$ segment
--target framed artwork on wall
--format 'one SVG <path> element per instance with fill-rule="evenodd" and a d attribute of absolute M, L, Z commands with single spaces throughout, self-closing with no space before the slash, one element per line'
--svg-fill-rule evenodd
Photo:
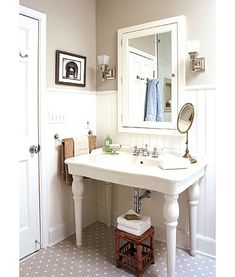
<path fill-rule="evenodd" d="M 77 86 L 84 87 L 86 86 L 86 57 L 84 56 L 79 55 L 58 50 L 56 50 L 56 60 L 55 79 L 55 83 L 58 84 Z"/>

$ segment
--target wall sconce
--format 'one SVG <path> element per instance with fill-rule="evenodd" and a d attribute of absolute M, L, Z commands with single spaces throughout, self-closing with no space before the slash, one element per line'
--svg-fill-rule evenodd
<path fill-rule="evenodd" d="M 102 56 L 98 56 L 98 60 L 102 74 L 102 81 L 106 80 L 107 79 L 114 79 L 116 78 L 115 75 L 116 74 L 115 69 L 108 69 L 108 66 L 110 57 L 106 55 L 100 55 Z"/>
<path fill-rule="evenodd" d="M 194 41 L 188 41 L 188 53 L 189 53 L 192 66 L 192 71 L 195 72 L 205 71 L 205 59 L 204 57 L 200 57 L 199 59 L 198 55 L 200 48 L 200 42 L 196 40 Z"/>

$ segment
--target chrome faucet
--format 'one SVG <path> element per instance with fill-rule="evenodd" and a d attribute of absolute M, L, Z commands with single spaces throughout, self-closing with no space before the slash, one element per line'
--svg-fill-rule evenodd
<path fill-rule="evenodd" d="M 139 155 L 145 156 L 149 156 L 150 153 L 147 147 L 147 143 L 145 146 L 145 148 L 139 148 L 136 146 L 134 147 L 133 154 L 135 156 L 141 156 Z"/>
<path fill-rule="evenodd" d="M 143 156 L 149 156 L 150 153 L 147 147 L 149 146 L 146 144 L 144 149 L 143 150 Z"/>

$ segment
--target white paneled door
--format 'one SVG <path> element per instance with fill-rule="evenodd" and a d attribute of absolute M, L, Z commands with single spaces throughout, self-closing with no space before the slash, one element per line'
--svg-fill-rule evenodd
<path fill-rule="evenodd" d="M 133 48 L 130 49 L 133 49 L 129 51 L 129 74 L 130 78 L 129 85 L 129 99 L 128 112 L 129 116 L 128 120 L 132 122 L 140 122 L 144 121 L 145 111 L 146 86 L 147 82 L 147 78 L 155 78 L 156 66 L 156 60 L 154 56 Z"/>
<path fill-rule="evenodd" d="M 18 127 L 20 143 L 19 160 L 19 169 L 20 213 L 19 231 L 20 241 L 20 259 L 40 249 L 40 224 L 39 201 L 39 153 L 40 148 L 38 144 L 38 125 L 39 120 L 38 115 L 38 21 L 29 17 L 23 15 L 19 15 L 20 19 L 19 34 L 19 40 L 20 44 L 19 53 L 19 65 L 20 83 L 18 89 L 18 93 L 20 94 L 19 111 L 20 111 L 18 115 L 19 123 Z"/>

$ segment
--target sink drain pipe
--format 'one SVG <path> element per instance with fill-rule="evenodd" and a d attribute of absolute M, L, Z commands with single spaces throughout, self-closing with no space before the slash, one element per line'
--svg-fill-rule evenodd
<path fill-rule="evenodd" d="M 134 205 L 135 211 L 138 215 L 140 213 L 141 209 L 142 202 L 141 201 L 145 198 L 150 198 L 151 196 L 151 191 L 147 190 L 144 190 L 144 192 L 140 197 L 140 190 L 142 189 L 138 188 L 134 188 Z"/>

